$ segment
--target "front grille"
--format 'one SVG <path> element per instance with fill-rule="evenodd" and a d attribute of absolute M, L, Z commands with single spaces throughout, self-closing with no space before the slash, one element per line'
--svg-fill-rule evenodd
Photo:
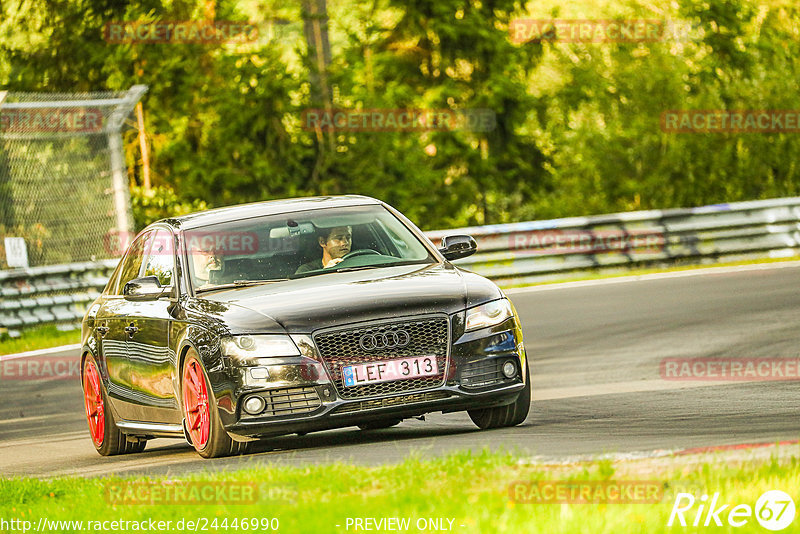
<path fill-rule="evenodd" d="M 256 417 L 260 417 L 281 416 L 308 413 L 318 409 L 321 405 L 321 400 L 315 388 L 311 387 L 294 387 L 269 390 L 258 393 L 266 402 L 266 409 Z M 243 413 L 246 417 L 249 414 Z"/>
<path fill-rule="evenodd" d="M 498 358 L 485 359 L 469 363 L 464 366 L 461 375 L 461 386 L 468 387 L 476 388 L 489 386 L 501 383 L 505 380 L 502 370 L 502 363 L 507 360 Z"/>
<path fill-rule="evenodd" d="M 369 400 L 364 400 L 341 405 L 336 408 L 332 413 L 348 413 L 392 406 L 404 405 L 416 403 L 443 399 L 452 396 L 448 391 L 433 391 L 429 392 L 402 395 L 400 396 Z"/>
<path fill-rule="evenodd" d="M 361 327 L 339 329 L 316 334 L 314 340 L 341 398 L 348 399 L 383 396 L 401 392 L 419 390 L 438 386 L 443 383 L 448 361 L 449 329 L 447 317 L 434 317 L 425 319 L 411 320 L 373 324 Z M 417 356 L 435 356 L 439 373 L 433 376 L 345 387 L 341 368 L 350 365 Z M 368 351 L 361 347 L 359 340 L 364 334 L 381 334 L 395 332 L 402 329 L 408 332 L 410 342 L 402 348 L 372 350 Z"/>

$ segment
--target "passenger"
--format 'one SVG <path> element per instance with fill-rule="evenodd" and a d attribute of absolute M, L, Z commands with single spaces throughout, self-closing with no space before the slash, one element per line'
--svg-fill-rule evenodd
<path fill-rule="evenodd" d="M 214 285 L 211 281 L 211 272 L 221 269 L 221 263 L 218 257 L 213 250 L 198 249 L 194 249 L 190 252 L 193 263 L 194 271 L 194 277 L 193 284 L 196 289 L 205 289 Z"/>

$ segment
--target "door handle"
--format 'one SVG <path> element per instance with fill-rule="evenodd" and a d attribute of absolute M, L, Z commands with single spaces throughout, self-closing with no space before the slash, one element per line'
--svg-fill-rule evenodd
<path fill-rule="evenodd" d="M 129 337 L 133 337 L 134 334 L 139 331 L 138 327 L 137 327 L 132 324 L 129 326 L 124 327 L 124 331 L 128 333 Z"/>
<path fill-rule="evenodd" d="M 104 325 L 100 326 L 97 326 L 95 330 L 99 333 L 101 337 L 104 337 L 109 331 L 109 327 L 108 327 Z"/>

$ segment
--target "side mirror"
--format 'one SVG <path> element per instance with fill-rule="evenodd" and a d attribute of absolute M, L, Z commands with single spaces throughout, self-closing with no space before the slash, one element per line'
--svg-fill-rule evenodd
<path fill-rule="evenodd" d="M 448 260 L 454 260 L 466 257 L 474 254 L 477 250 L 477 243 L 470 235 L 453 235 L 451 236 L 445 236 L 442 240 L 442 244 L 438 251 Z"/>
<path fill-rule="evenodd" d="M 161 286 L 156 276 L 145 276 L 147 277 L 137 278 L 127 282 L 123 288 L 123 295 L 126 300 L 135 301 L 143 301 L 156 300 L 163 296 L 171 296 L 173 287 L 171 286 Z"/>

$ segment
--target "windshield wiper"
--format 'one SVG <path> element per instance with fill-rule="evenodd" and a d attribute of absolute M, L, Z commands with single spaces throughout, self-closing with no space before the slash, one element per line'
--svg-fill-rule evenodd
<path fill-rule="evenodd" d="M 198 293 L 223 289 L 240 287 L 253 286 L 278 282 L 287 281 L 290 279 L 286 278 L 278 278 L 280 279 L 258 280 L 235 280 L 235 282 L 218 285 L 212 287 L 200 288 L 195 290 L 195 293 Z"/>
<path fill-rule="evenodd" d="M 386 266 L 387 265 L 369 265 L 365 266 L 344 267 L 340 268 L 327 269 L 326 272 L 346 272 L 357 271 L 375 268 Z M 389 264 L 392 265 L 394 264 Z"/>
<path fill-rule="evenodd" d="M 278 282 L 284 281 L 288 281 L 290 278 L 277 278 L 279 279 L 256 280 L 234 280 L 233 285 L 238 286 L 257 285 Z"/>
<path fill-rule="evenodd" d="M 344 267 L 338 268 L 326 269 L 325 272 L 347 272 L 386 267 L 393 267 L 406 265 L 421 264 L 425 263 L 424 261 L 416 260 L 402 260 L 397 262 L 384 263 L 380 264 L 374 264 L 362 266 Z"/>
<path fill-rule="evenodd" d="M 344 272 L 348 272 L 389 267 L 393 267 L 418 264 L 420 265 L 429 264 L 430 262 L 423 260 L 400 260 L 400 261 L 388 263 L 373 264 L 362 266 L 353 266 L 349 267 L 314 269 L 316 270 L 295 274 L 294 279 L 308 278 L 326 274 Z"/>

